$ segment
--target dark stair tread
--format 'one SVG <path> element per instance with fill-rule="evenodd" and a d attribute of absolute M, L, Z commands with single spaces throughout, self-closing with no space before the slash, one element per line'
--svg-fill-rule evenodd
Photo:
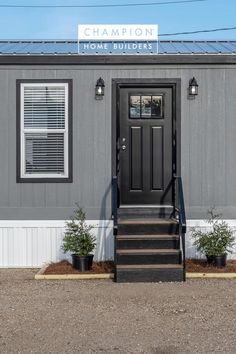
<path fill-rule="evenodd" d="M 144 234 L 146 235 L 117 235 L 117 240 L 176 240 L 180 237 L 177 235 L 168 235 L 170 234 L 162 235 L 148 235 Z"/>
<path fill-rule="evenodd" d="M 137 255 L 142 254 L 140 255 L 147 254 L 177 254 L 181 251 L 180 250 L 172 249 L 117 249 L 117 254 L 128 254 L 132 255 L 133 254 Z"/>
<path fill-rule="evenodd" d="M 153 224 L 158 225 L 163 224 L 172 225 L 170 224 L 177 225 L 178 223 L 178 222 L 172 219 L 159 219 L 153 218 L 155 219 L 147 218 L 143 218 L 141 219 L 119 219 L 118 222 L 118 226 L 121 225 L 127 225 L 132 224 L 145 225 Z"/>
<path fill-rule="evenodd" d="M 139 269 L 175 269 L 183 269 L 183 265 L 181 264 L 144 264 L 134 265 L 130 264 L 132 265 L 117 265 L 116 268 L 117 270 L 122 269 L 126 270 Z"/>

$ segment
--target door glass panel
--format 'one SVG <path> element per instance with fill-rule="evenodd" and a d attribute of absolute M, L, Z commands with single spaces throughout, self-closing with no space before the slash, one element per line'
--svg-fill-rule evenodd
<path fill-rule="evenodd" d="M 152 117 L 156 117 L 161 118 L 163 117 L 163 96 L 152 96 L 152 106 L 151 113 Z"/>
<path fill-rule="evenodd" d="M 140 118 L 140 96 L 130 96 L 130 118 Z"/>
<path fill-rule="evenodd" d="M 151 116 L 152 111 L 151 110 L 152 97 L 150 96 L 141 96 L 141 117 L 144 118 L 150 118 Z"/>
<path fill-rule="evenodd" d="M 160 119 L 164 118 L 163 103 L 163 95 L 131 95 L 130 98 L 129 117 L 132 119 Z"/>

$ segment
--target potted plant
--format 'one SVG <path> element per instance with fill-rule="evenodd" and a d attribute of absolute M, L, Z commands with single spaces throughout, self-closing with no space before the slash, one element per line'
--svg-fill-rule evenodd
<path fill-rule="evenodd" d="M 72 266 L 81 271 L 87 271 L 91 268 L 93 260 L 93 255 L 92 253 L 96 245 L 96 238 L 91 232 L 93 226 L 86 224 L 86 215 L 81 207 L 77 206 L 73 216 L 70 221 L 66 222 L 66 229 L 65 234 L 63 240 L 62 248 L 64 252 L 71 252 L 72 260 Z"/>
<path fill-rule="evenodd" d="M 231 253 L 231 250 L 235 240 L 234 236 L 233 231 L 226 222 L 221 219 L 221 215 L 217 213 L 215 208 L 208 209 L 208 216 L 207 223 L 211 225 L 211 229 L 208 231 L 202 231 L 198 228 L 192 228 L 192 235 L 195 240 L 194 244 L 197 248 L 197 250 L 205 254 L 207 259 L 207 262 L 215 266 L 219 267 L 223 267 L 226 265 L 226 261 L 227 253 Z"/>

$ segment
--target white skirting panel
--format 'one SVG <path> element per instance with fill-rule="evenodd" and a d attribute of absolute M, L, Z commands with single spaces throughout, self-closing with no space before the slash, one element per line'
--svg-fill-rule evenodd
<path fill-rule="evenodd" d="M 42 220 L 38 221 L 24 220 L 20 221 L 10 220 L 5 221 L 0 221 L 0 267 L 40 267 L 45 263 L 58 261 L 64 259 L 70 259 L 70 254 L 65 255 L 61 249 L 62 240 L 65 227 L 65 221 L 46 221 Z M 95 252 L 95 260 L 109 260 L 113 259 L 114 248 L 113 233 L 113 222 L 110 220 L 88 220 L 88 223 L 94 226 L 93 231 L 97 238 L 97 244 Z M 194 246 L 191 236 L 190 228 L 194 226 L 199 226 L 203 229 L 209 228 L 208 224 L 202 220 L 187 220 L 186 248 L 186 254 L 187 258 L 200 258 L 204 256 L 199 254 Z M 227 223 L 236 231 L 236 220 L 227 220 Z M 232 254 L 227 258 L 236 259 L 236 245 Z"/>
<path fill-rule="evenodd" d="M 58 261 L 62 259 L 70 259 L 70 254 L 65 255 L 61 249 L 62 240 L 65 227 L 65 221 L 46 221 L 42 220 L 38 221 L 25 220 L 19 221 L 7 220 L 9 221 L 0 221 L 0 267 L 40 267 L 45 263 Z M 106 260 L 113 259 L 114 248 L 113 235 L 113 223 L 109 220 L 88 220 L 88 223 L 94 226 L 93 232 L 97 239 L 97 243 L 95 253 L 95 260 Z"/>

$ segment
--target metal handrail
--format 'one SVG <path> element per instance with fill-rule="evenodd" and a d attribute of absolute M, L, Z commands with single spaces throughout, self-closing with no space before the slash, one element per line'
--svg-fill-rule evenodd
<path fill-rule="evenodd" d="M 175 215 L 178 214 L 179 226 L 179 233 L 180 239 L 182 243 L 182 256 L 183 260 L 184 276 L 184 282 L 186 279 L 186 256 L 185 243 L 186 223 L 186 218 L 185 207 L 183 189 L 182 179 L 181 176 L 174 176 L 175 182 Z"/>
<path fill-rule="evenodd" d="M 117 176 L 113 176 L 112 179 L 112 210 L 113 226 L 114 244 L 114 259 L 115 265 L 117 262 L 117 258 L 116 252 L 117 246 L 117 242 L 116 238 L 118 233 L 118 216 L 119 198 L 119 194 L 118 181 Z M 115 273 L 115 277 L 116 279 L 116 275 Z"/>
<path fill-rule="evenodd" d="M 117 229 L 118 217 L 118 183 L 117 176 L 113 176 L 112 179 L 112 214 L 114 225 L 114 229 Z"/>

